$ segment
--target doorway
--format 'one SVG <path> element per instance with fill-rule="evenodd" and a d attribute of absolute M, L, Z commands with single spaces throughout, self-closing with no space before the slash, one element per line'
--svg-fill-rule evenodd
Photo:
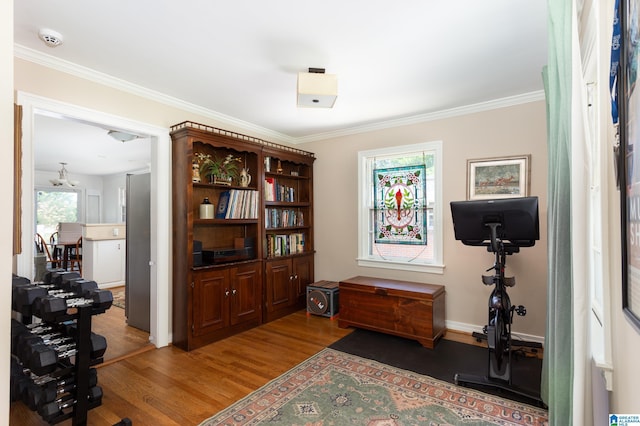
<path fill-rule="evenodd" d="M 53 115 L 72 118 L 84 122 L 151 136 L 151 195 L 152 211 L 151 224 L 152 228 L 151 249 L 151 292 L 150 333 L 149 340 L 157 347 L 168 346 L 170 333 L 169 306 L 170 220 L 170 138 L 168 129 L 142 123 L 96 111 L 61 103 L 57 101 L 19 92 L 17 101 L 23 108 L 22 169 L 23 173 L 21 206 L 22 210 L 22 242 L 23 252 L 17 256 L 17 271 L 19 275 L 30 276 L 32 270 L 34 250 L 30 237 L 35 231 L 33 216 L 34 207 L 33 194 L 35 180 L 33 167 L 34 137 L 34 122 L 38 114 Z"/>

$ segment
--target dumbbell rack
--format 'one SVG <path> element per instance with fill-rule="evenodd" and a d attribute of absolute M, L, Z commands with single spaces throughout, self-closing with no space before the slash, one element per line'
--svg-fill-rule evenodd
<path fill-rule="evenodd" d="M 67 365 L 56 365 L 57 371 L 50 375 L 54 376 L 58 374 L 64 375 L 74 373 L 75 385 L 74 393 L 72 398 L 75 402 L 71 411 L 60 410 L 60 414 L 51 418 L 44 419 L 51 424 L 57 424 L 71 418 L 73 425 L 86 425 L 89 410 L 102 404 L 101 397 L 96 400 L 90 400 L 90 376 L 89 372 L 92 365 L 101 364 L 104 358 L 91 359 L 91 353 L 92 349 L 91 345 L 92 315 L 104 312 L 104 310 L 96 311 L 91 303 L 76 305 L 64 313 L 57 316 L 52 323 L 59 324 L 72 322 L 75 326 L 75 347 L 74 362 Z M 23 318 L 24 325 L 31 323 L 32 317 Z"/>

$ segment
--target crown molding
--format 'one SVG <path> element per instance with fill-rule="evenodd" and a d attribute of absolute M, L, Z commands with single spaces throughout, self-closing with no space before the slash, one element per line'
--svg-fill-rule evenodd
<path fill-rule="evenodd" d="M 544 91 L 536 91 L 528 93 L 474 104 L 455 108 L 400 118 L 381 121 L 376 123 L 353 127 L 341 130 L 314 134 L 309 136 L 296 138 L 296 143 L 305 143 L 368 132 L 382 130 L 397 127 L 410 125 L 449 118 L 513 106 L 533 102 L 545 100 Z"/>
<path fill-rule="evenodd" d="M 226 115 L 162 93 L 112 76 L 38 51 L 15 43 L 14 48 L 14 57 L 28 61 L 91 81 L 170 106 L 215 120 L 219 122 L 237 127 L 246 132 L 256 132 L 269 138 L 276 142 L 295 143 L 295 139 L 287 135 Z"/>
<path fill-rule="evenodd" d="M 244 132 L 261 134 L 275 142 L 286 143 L 294 145 L 374 131 L 444 119 L 464 115 L 544 100 L 544 91 L 538 91 L 440 111 L 426 113 L 413 116 L 380 121 L 376 123 L 351 127 L 334 131 L 318 133 L 308 136 L 294 137 L 244 121 L 144 87 L 109 75 L 38 51 L 18 44 L 14 44 L 14 53 L 15 57 L 129 93 L 170 106 L 215 120 L 221 123 L 237 127 Z"/>

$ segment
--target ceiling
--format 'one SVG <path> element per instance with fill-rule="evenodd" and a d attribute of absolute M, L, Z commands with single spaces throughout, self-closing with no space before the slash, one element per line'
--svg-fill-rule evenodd
<path fill-rule="evenodd" d="M 347 132 L 354 132 L 394 121 L 420 118 L 442 111 L 504 99 L 527 96 L 542 91 L 541 71 L 547 60 L 546 1 L 536 0 L 405 0 L 395 3 L 379 0 L 355 1 L 333 0 L 316 1 L 296 0 L 249 1 L 245 0 L 194 0 L 183 2 L 148 0 L 127 1 L 123 0 L 69 2 L 62 0 L 14 1 L 14 35 L 16 56 L 78 69 L 117 87 L 134 87 L 141 93 L 162 95 L 162 99 L 222 122 L 272 135 L 272 140 L 299 143 Z M 297 73 L 312 67 L 323 68 L 338 77 L 338 97 L 333 109 L 297 108 L 296 104 Z M 37 129 L 36 157 L 50 159 L 77 146 L 75 132 L 51 118 L 44 118 Z M 52 49 L 37 37 L 43 27 L 61 33 L 64 43 Z M 49 152 L 41 152 L 40 140 L 46 144 L 64 141 Z M 88 167 L 95 156 L 93 145 L 83 144 L 92 147 L 83 163 Z M 134 145 L 120 142 L 120 149 Z M 122 165 L 124 159 L 111 160 Z"/>

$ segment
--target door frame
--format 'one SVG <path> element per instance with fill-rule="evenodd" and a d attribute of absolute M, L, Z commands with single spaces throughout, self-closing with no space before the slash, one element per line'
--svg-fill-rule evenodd
<path fill-rule="evenodd" d="M 32 237 L 35 231 L 33 221 L 34 159 L 33 148 L 35 115 L 52 114 L 98 124 L 140 134 L 145 134 L 151 136 L 151 236 L 150 335 L 149 340 L 157 347 L 167 346 L 171 340 L 170 305 L 171 249 L 170 232 L 171 214 L 171 140 L 168 128 L 164 128 L 97 111 L 18 91 L 17 102 L 23 108 L 22 131 L 22 194 L 21 205 L 22 237 L 22 253 L 16 256 L 16 270 L 19 275 L 31 277 L 33 267 L 33 250 Z"/>

